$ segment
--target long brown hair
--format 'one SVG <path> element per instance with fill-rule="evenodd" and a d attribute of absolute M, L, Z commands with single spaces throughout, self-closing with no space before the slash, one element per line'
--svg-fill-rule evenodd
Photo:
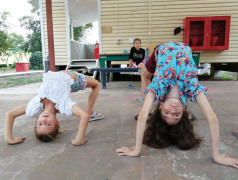
<path fill-rule="evenodd" d="M 199 146 L 202 140 L 201 138 L 196 136 L 193 129 L 193 125 L 190 120 L 188 112 L 186 110 L 184 111 L 180 121 L 175 125 L 168 125 L 163 119 L 161 115 L 161 111 L 159 108 L 160 103 L 158 106 L 155 110 L 151 117 L 147 122 L 147 126 L 144 134 L 143 143 L 150 147 L 157 148 L 165 148 L 171 145 L 176 145 L 179 149 L 186 150 Z"/>

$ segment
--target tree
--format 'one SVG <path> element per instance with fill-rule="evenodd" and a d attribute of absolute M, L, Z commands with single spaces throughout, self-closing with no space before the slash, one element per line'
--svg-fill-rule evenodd
<path fill-rule="evenodd" d="M 33 70 L 42 70 L 44 69 L 42 61 L 42 53 L 38 51 L 34 52 L 31 56 L 29 60 L 30 60 L 31 68 Z"/>
<path fill-rule="evenodd" d="M 1 55 L 7 51 L 9 47 L 8 43 L 6 42 L 7 38 L 7 34 L 0 30 L 0 55 Z"/>
<path fill-rule="evenodd" d="M 79 41 L 83 41 L 85 35 L 87 31 L 87 30 L 92 29 L 93 25 L 92 23 L 88 23 L 90 24 L 86 24 L 83 28 L 83 26 L 78 27 L 74 27 L 73 29 L 74 33 L 74 40 Z"/>
<path fill-rule="evenodd" d="M 18 20 L 20 21 L 22 27 L 24 27 L 32 32 L 32 33 L 27 35 L 27 39 L 25 43 L 23 44 L 22 49 L 26 51 L 27 52 L 31 52 L 33 53 L 37 51 L 42 51 L 41 38 L 41 33 L 40 20 L 40 16 L 38 11 L 36 10 L 38 9 L 33 8 L 31 12 L 32 12 L 32 16 L 24 16 Z"/>
<path fill-rule="evenodd" d="M 5 22 L 7 19 L 7 17 L 11 14 L 8 12 L 4 12 L 1 14 L 0 12 L 0 30 L 5 31 L 7 31 L 8 26 L 7 26 Z"/>
<path fill-rule="evenodd" d="M 2 12 L 4 13 L 0 14 L 0 55 L 1 55 L 7 51 L 10 46 L 10 45 L 7 41 L 7 26 L 5 22 L 6 22 L 7 18 L 10 13 L 8 12 Z"/>
<path fill-rule="evenodd" d="M 21 35 L 19 35 L 15 33 L 10 33 L 8 36 L 7 41 L 10 45 L 10 47 L 14 48 L 18 48 L 22 49 L 24 42 L 25 44 L 24 37 Z"/>

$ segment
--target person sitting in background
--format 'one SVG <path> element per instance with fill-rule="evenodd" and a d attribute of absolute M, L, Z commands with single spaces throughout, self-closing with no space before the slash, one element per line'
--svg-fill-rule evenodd
<path fill-rule="evenodd" d="M 144 68 L 145 51 L 142 47 L 141 49 L 141 40 L 139 38 L 135 38 L 133 42 L 133 46 L 130 51 L 129 58 L 129 66 L 126 68 L 134 68 L 136 67 L 141 68 L 142 71 Z"/>

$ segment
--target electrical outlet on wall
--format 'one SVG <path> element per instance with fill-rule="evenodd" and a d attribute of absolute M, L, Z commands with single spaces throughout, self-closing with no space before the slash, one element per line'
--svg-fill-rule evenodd
<path fill-rule="evenodd" d="M 120 38 L 117 38 L 117 44 L 120 44 L 121 42 Z"/>

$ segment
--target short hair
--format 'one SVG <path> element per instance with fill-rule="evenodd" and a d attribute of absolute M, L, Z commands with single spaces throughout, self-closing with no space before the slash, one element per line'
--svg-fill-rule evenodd
<path fill-rule="evenodd" d="M 59 127 L 57 124 L 54 129 L 49 134 L 45 134 L 39 133 L 37 132 L 37 128 L 35 125 L 35 134 L 37 139 L 43 142 L 50 142 L 56 139 L 56 138 L 59 133 Z"/>
<path fill-rule="evenodd" d="M 141 39 L 137 38 L 135 40 L 134 38 L 133 45 L 136 41 L 140 41 L 141 44 Z"/>

